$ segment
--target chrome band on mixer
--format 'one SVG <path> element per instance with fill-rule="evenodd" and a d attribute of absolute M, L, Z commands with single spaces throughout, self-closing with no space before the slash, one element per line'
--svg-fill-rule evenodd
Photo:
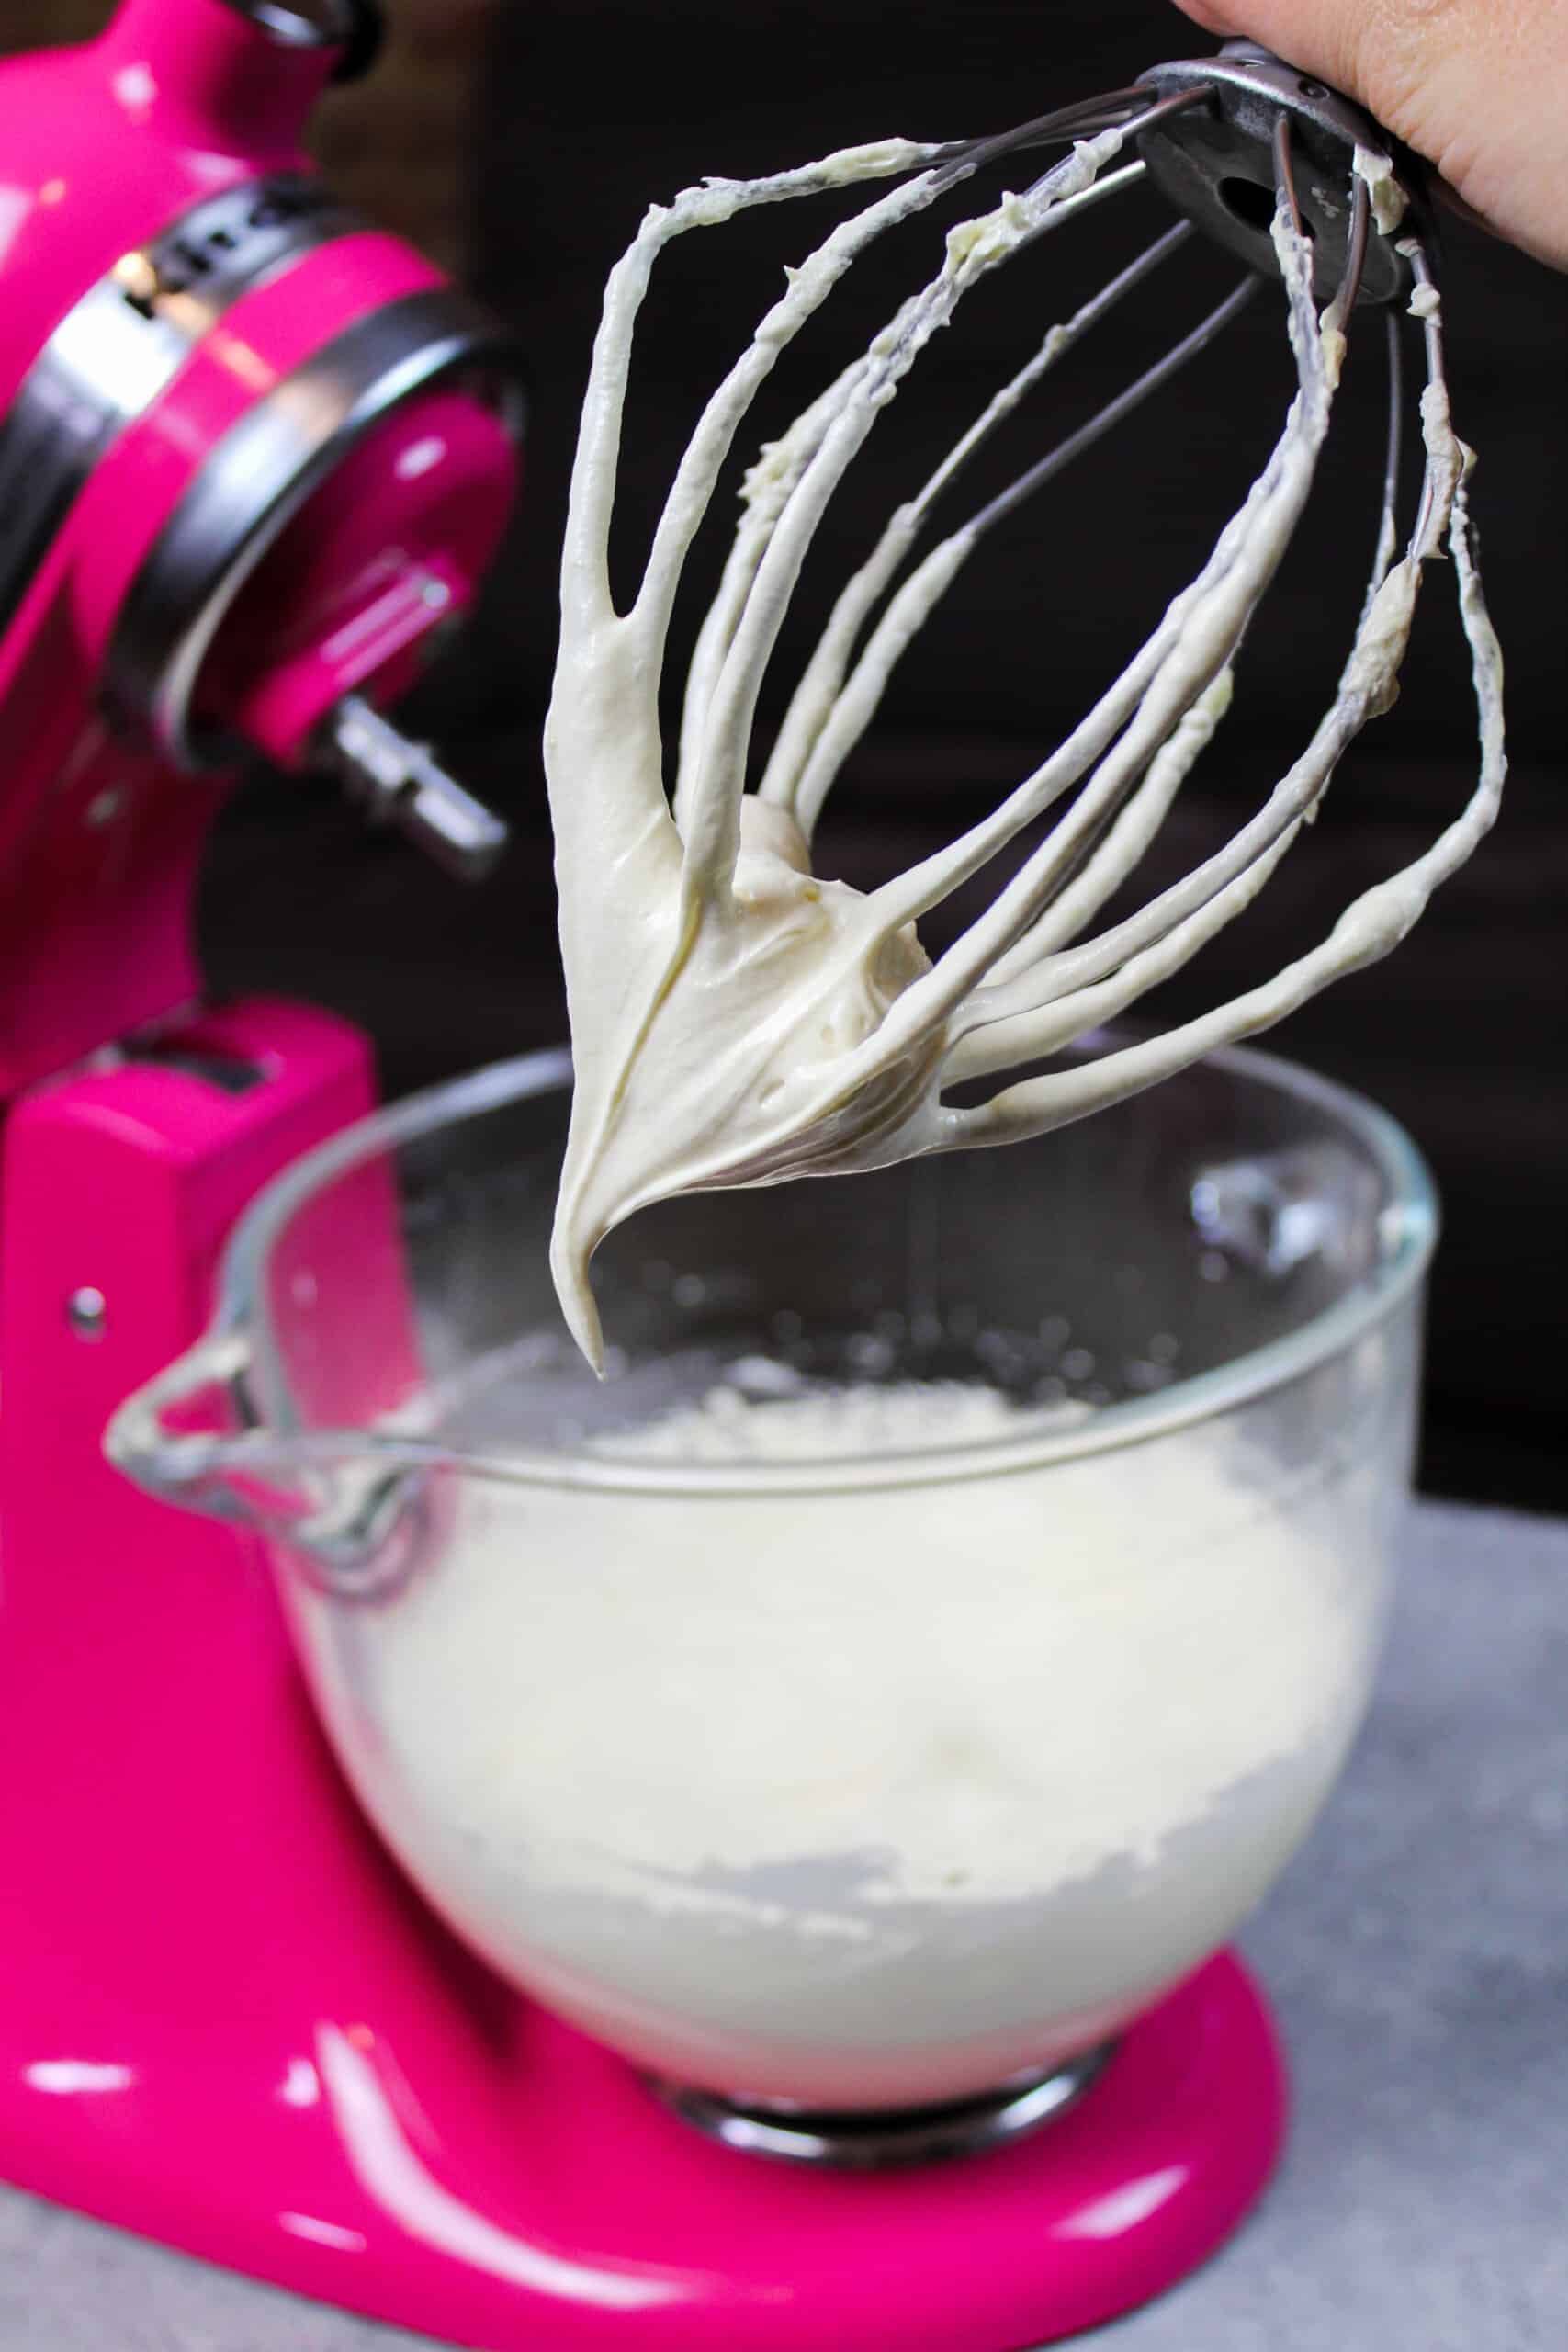
<path fill-rule="evenodd" d="M 0 554 L 0 630 L 8 625 L 89 476 L 122 432 L 148 411 L 229 309 L 325 243 L 363 231 L 367 224 L 304 175 L 277 175 L 240 184 L 197 204 L 142 246 L 133 247 L 66 313 L 41 351 L 0 424 L 0 508 L 7 521 Z"/>

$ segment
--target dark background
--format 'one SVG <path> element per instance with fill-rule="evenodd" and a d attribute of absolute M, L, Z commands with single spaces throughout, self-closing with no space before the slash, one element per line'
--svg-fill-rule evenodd
<path fill-rule="evenodd" d="M 395 843 L 370 839 L 323 788 L 252 787 L 231 808 L 210 863 L 202 916 L 210 966 L 220 986 L 285 986 L 336 1004 L 368 1023 L 395 1091 L 562 1033 L 538 741 L 553 655 L 554 575 L 576 413 L 604 277 L 648 203 L 709 172 L 752 175 L 890 130 L 943 138 L 993 130 L 1206 45 L 1159 0 L 982 0 L 906 10 L 670 0 L 656 7 L 405 0 L 393 28 L 424 28 L 325 124 L 328 164 L 403 228 L 430 234 L 525 334 L 534 378 L 527 496 L 481 620 L 421 694 L 418 716 L 517 829 L 511 863 L 487 891 L 464 893 Z M 1509 662 L 1513 775 L 1500 827 L 1395 956 L 1318 1000 L 1269 1042 L 1378 1098 L 1410 1127 L 1435 1166 L 1448 1226 L 1433 1284 L 1424 1483 L 1434 1491 L 1568 1510 L 1563 1347 L 1568 1078 L 1562 915 L 1568 895 L 1568 810 L 1563 798 L 1566 282 L 1474 233 L 1449 232 L 1442 255 L 1456 422 L 1483 455 L 1474 487 L 1489 594 Z M 933 847 L 1036 763 L 1126 658 L 1235 507 L 1275 435 L 1290 385 L 1279 299 L 1266 295 L 1206 361 L 988 543 L 896 683 L 876 736 L 848 771 L 823 833 L 823 864 L 863 882 Z M 1162 1022 L 1217 1001 L 1324 933 L 1350 895 L 1421 850 L 1470 792 L 1477 755 L 1448 566 L 1432 569 L 1402 702 L 1344 763 L 1321 822 L 1296 845 L 1256 909 L 1145 1011 Z M 1190 863 L 1250 810 L 1303 741 L 1342 659 L 1371 550 L 1381 458 L 1382 329 L 1363 315 L 1312 519 L 1248 639 L 1236 708 L 1184 797 L 1151 877 Z M 1068 229 L 975 294 L 877 430 L 860 503 L 847 501 L 803 582 L 801 622 L 776 665 L 787 680 L 845 560 L 1050 324 L 1163 225 L 1156 198 L 1135 195 Z M 830 214 L 795 205 L 684 241 L 660 272 L 637 357 L 625 506 L 628 566 L 698 402 Z M 1023 467 L 1201 315 L 1234 272 L 1208 254 L 1177 260 L 1126 320 L 1082 349 L 1012 430 L 991 483 Z M 863 343 L 933 251 L 930 226 L 835 300 L 831 313 Z M 766 433 L 848 348 L 828 326 L 756 425 Z"/>

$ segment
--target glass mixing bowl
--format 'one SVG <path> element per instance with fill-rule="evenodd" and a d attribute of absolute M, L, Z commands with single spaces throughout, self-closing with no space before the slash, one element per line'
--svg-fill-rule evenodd
<path fill-rule="evenodd" d="M 759 2111 L 874 2112 L 974 2098 L 1079 2062 L 1220 1946 L 1273 1881 L 1320 1810 L 1362 1716 L 1386 1611 L 1393 1534 L 1408 1476 L 1433 1194 L 1410 1143 L 1368 1103 L 1276 1060 L 1236 1053 L 1053 1136 L 854 1177 L 686 1198 L 643 1213 L 604 1244 L 595 1272 L 612 1356 L 600 1385 L 567 1341 L 549 1285 L 546 1248 L 570 1097 L 565 1055 L 534 1056 L 415 1099 L 342 1135 L 272 1183 L 232 1236 L 214 1330 L 116 1419 L 110 1453 L 154 1493 L 264 1525 L 304 1668 L 336 1753 L 370 1816 L 434 1909 L 505 1977 L 660 2077 Z"/>

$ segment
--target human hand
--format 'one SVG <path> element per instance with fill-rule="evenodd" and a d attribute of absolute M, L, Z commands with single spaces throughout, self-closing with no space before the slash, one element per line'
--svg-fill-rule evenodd
<path fill-rule="evenodd" d="M 1431 164 L 1453 190 L 1497 233 L 1558 268 L 1568 269 L 1568 10 L 1556 0 L 1176 0 L 1186 15 L 1213 35 L 1251 38 L 1353 98 Z"/>

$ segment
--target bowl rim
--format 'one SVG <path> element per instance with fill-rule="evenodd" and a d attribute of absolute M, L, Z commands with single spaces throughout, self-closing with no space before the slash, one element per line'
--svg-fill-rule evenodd
<path fill-rule="evenodd" d="M 1384 1175 L 1389 1196 L 1380 1216 L 1378 1261 L 1340 1297 L 1293 1330 L 1205 1371 L 1107 1406 L 1065 1427 L 1057 1407 L 1043 1407 L 1034 1428 L 1026 1409 L 1010 1434 L 922 1452 L 764 1461 L 657 1463 L 569 1449 L 478 1453 L 387 1429 L 303 1432 L 293 1416 L 289 1383 L 276 1348 L 258 1279 L 274 1242 L 304 1200 L 369 1157 L 570 1083 L 571 1055 L 559 1046 L 529 1052 L 423 1091 L 365 1116 L 293 1162 L 257 1195 L 233 1228 L 220 1261 L 218 1308 L 209 1338 L 243 1331 L 268 1408 L 260 1417 L 286 1452 L 292 1439 L 315 1461 L 372 1457 L 389 1467 L 445 1464 L 504 1484 L 694 1497 L 859 1491 L 1002 1476 L 1147 1442 L 1255 1403 L 1319 1368 L 1393 1314 L 1422 1281 L 1436 1244 L 1439 1223 L 1437 1190 L 1424 1158 L 1399 1123 L 1359 1092 L 1278 1056 L 1250 1048 L 1222 1048 L 1202 1063 L 1325 1110 L 1352 1131 Z"/>

